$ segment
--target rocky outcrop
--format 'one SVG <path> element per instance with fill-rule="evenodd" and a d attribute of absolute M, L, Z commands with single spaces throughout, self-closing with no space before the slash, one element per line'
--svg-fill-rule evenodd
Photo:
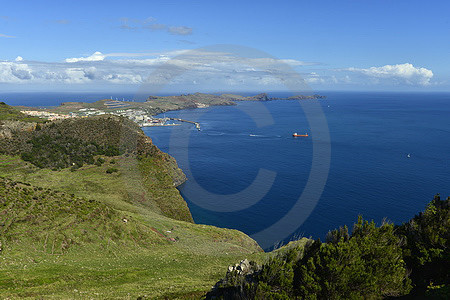
<path fill-rule="evenodd" d="M 230 273 L 235 272 L 240 275 L 248 275 L 252 274 L 260 268 L 253 262 L 251 264 L 250 261 L 247 259 L 245 259 L 241 261 L 233 266 L 229 266 L 228 269 L 227 273 Z"/>
<path fill-rule="evenodd" d="M 266 93 L 261 93 L 254 96 L 246 97 L 245 96 L 244 100 L 253 101 L 267 101 L 271 100 Z"/>
<path fill-rule="evenodd" d="M 233 266 L 229 266 L 225 278 L 216 283 L 210 292 L 206 295 L 206 299 L 248 299 L 246 298 L 242 298 L 242 295 L 245 295 L 244 291 L 247 287 L 249 283 L 254 282 L 254 276 L 256 276 L 261 269 L 261 267 L 253 261 L 248 261 L 248 259 L 244 259 L 239 263 Z"/>

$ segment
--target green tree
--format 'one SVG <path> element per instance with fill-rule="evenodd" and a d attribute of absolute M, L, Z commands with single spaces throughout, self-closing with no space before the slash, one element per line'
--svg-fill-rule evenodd
<path fill-rule="evenodd" d="M 344 228 L 331 234 L 335 240 L 325 244 L 316 242 L 306 251 L 306 255 L 297 264 L 295 281 L 294 282 L 297 293 L 301 298 L 337 299 L 346 298 L 379 298 L 387 296 L 397 296 L 405 294 L 409 291 L 410 285 L 402 255 L 400 239 L 394 233 L 394 225 L 386 223 L 377 228 L 374 222 L 365 221 L 360 217 L 354 226 L 352 234 L 348 239 Z M 340 239 L 336 241 L 335 237 L 340 235 Z"/>
<path fill-rule="evenodd" d="M 446 284 L 450 284 L 450 216 L 450 197 L 442 201 L 438 193 L 427 206 L 424 212 L 417 215 L 411 220 L 397 228 L 398 234 L 404 238 L 406 242 L 403 248 L 404 253 L 404 257 L 408 267 L 411 271 L 411 278 L 415 287 L 415 292 L 420 294 L 425 292 L 426 287 Z"/>

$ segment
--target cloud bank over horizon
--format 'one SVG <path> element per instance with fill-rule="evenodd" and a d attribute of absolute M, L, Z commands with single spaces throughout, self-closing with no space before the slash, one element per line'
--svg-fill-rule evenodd
<path fill-rule="evenodd" d="M 95 85 L 107 87 L 111 85 L 124 85 L 135 86 L 145 84 L 163 84 L 176 86 L 181 88 L 188 87 L 192 90 L 203 90 L 209 86 L 219 90 L 237 90 L 258 89 L 271 90 L 284 89 L 287 82 L 291 86 L 296 85 L 292 80 L 300 78 L 303 82 L 297 85 L 311 85 L 315 88 L 323 86 L 347 86 L 352 85 L 373 86 L 413 86 L 422 87 L 432 85 L 433 71 L 423 67 L 416 67 L 409 63 L 363 68 L 352 67 L 341 69 L 329 69 L 317 62 L 308 62 L 292 59 L 279 59 L 271 57 L 244 57 L 224 51 L 188 50 L 177 50 L 156 53 L 104 53 L 97 51 L 90 55 L 78 57 L 67 58 L 61 62 L 51 62 L 29 61 L 19 55 L 14 61 L 0 61 L 0 83 L 4 84 L 81 85 Z M 175 72 L 178 76 L 171 76 Z M 156 69 L 158 73 L 154 76 Z"/>

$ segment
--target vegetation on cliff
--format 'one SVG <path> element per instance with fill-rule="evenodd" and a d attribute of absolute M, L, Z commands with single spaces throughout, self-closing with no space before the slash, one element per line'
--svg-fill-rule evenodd
<path fill-rule="evenodd" d="M 230 268 L 224 279 L 218 282 L 206 298 L 213 299 L 376 299 L 409 295 L 413 297 L 444 297 L 448 295 L 450 260 L 449 256 L 450 236 L 450 197 L 443 201 L 437 195 L 422 214 L 417 215 L 408 223 L 396 227 L 392 224 L 384 222 L 379 228 L 372 222 L 364 221 L 360 216 L 350 235 L 347 227 L 342 227 L 329 233 L 325 244 L 319 240 L 310 241 L 303 247 L 294 247 L 277 255 L 261 266 L 251 262 L 245 272 Z"/>
<path fill-rule="evenodd" d="M 403 256 L 408 268 L 411 272 L 410 277 L 414 284 L 415 293 L 422 294 L 426 289 L 431 287 L 435 288 L 446 284 L 449 297 L 450 295 L 450 229 L 450 197 L 443 201 L 438 193 L 434 198 L 427 206 L 425 210 L 406 223 L 399 226 L 396 230 L 397 234 L 403 237 L 406 242 L 403 248 Z"/>

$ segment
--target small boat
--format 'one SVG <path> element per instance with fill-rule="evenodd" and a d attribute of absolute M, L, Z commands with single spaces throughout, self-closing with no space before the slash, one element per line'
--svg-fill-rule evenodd
<path fill-rule="evenodd" d="M 407 154 L 407 158 L 410 158 L 411 156 L 411 154 Z"/>
<path fill-rule="evenodd" d="M 308 133 L 303 134 L 293 133 L 293 137 L 308 137 L 309 136 Z"/>

